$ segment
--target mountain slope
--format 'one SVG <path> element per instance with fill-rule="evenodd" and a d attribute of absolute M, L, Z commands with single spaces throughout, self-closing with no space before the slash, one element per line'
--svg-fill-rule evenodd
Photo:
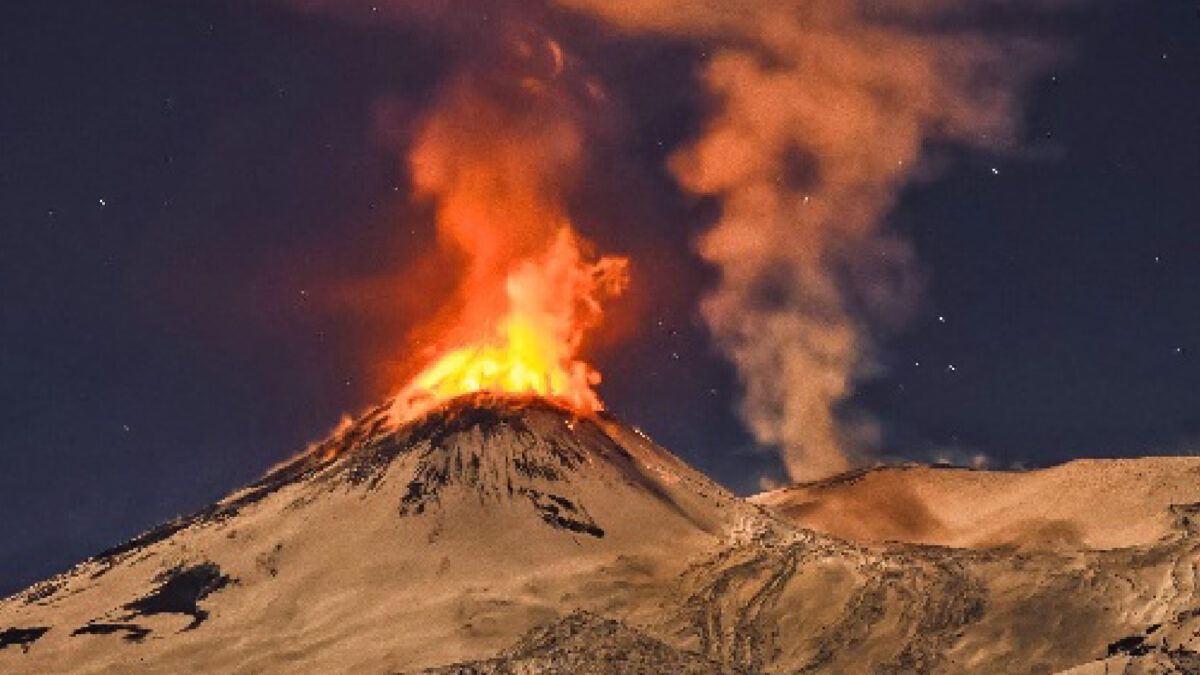
<path fill-rule="evenodd" d="M 1016 546 L 1028 549 L 1114 548 L 1150 544 L 1169 532 L 1173 524 L 1170 505 L 1200 502 L 1200 457 L 1157 457 L 1140 459 L 1079 460 L 1037 471 L 985 471 L 962 468 L 912 465 L 888 466 L 856 471 L 817 482 L 802 484 L 758 495 L 751 499 L 797 525 L 857 541 L 894 541 L 964 547 Z"/>
<path fill-rule="evenodd" d="M 1188 461 L 1168 459 L 1065 467 L 1019 484 L 989 484 L 985 475 L 912 468 L 903 475 L 949 477 L 929 493 L 914 489 L 931 517 L 944 524 L 982 512 L 981 536 L 1036 509 L 1087 524 L 1082 536 L 1045 546 L 954 547 L 834 536 L 803 528 L 788 505 L 824 490 L 842 490 L 834 514 L 904 519 L 904 503 L 879 499 L 879 471 L 739 500 L 633 430 L 601 415 L 580 416 L 538 398 L 471 396 L 451 402 L 418 420 L 396 427 L 381 406 L 212 507 L 156 528 L 0 603 L 0 671 L 19 673 L 265 673 L 355 672 L 512 673 L 712 672 L 745 673 L 1009 673 L 1102 672 L 1109 667 L 1136 672 L 1184 672 L 1200 659 L 1196 637 L 1200 601 L 1200 503 L 1173 503 L 1192 494 Z M 1110 501 L 1118 518 L 1085 517 L 1106 505 Z M 1097 549 L 1107 536 L 1121 544 Z"/>
<path fill-rule="evenodd" d="M 606 619 L 584 612 L 576 612 L 557 622 L 531 631 L 514 645 L 495 658 L 469 663 L 455 664 L 426 671 L 421 675 L 507 675 L 519 673 L 547 675 L 551 673 L 565 675 L 658 675 L 662 673 L 677 675 L 733 675 L 741 673 L 692 652 L 681 651 L 643 634 L 617 621 Z"/>
<path fill-rule="evenodd" d="M 711 547 L 743 506 L 736 498 L 629 429 L 596 417 L 577 417 L 542 400 L 474 397 L 453 402 L 416 422 L 392 429 L 384 407 L 370 412 L 328 440 L 201 513 L 166 524 L 2 603 L 0 627 L 44 631 L 18 661 L 0 667 L 35 672 L 118 672 L 136 656 L 138 667 L 167 673 L 191 669 L 231 672 L 407 669 L 490 655 L 536 625 L 576 608 L 610 611 L 652 598 L 683 562 L 674 554 Z"/>

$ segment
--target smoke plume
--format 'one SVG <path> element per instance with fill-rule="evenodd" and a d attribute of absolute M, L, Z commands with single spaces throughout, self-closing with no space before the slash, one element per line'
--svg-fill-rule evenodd
<path fill-rule="evenodd" d="M 902 318 L 912 304 L 917 284 L 910 247 L 887 233 L 882 224 L 900 189 L 914 174 L 930 144 L 949 143 L 998 149 L 1012 140 L 1017 94 L 1045 53 L 1027 42 L 986 35 L 972 28 L 971 15 L 981 3 L 924 1 L 795 0 L 560 0 L 574 8 L 596 14 L 626 29 L 690 37 L 712 46 L 702 80 L 716 103 L 701 137 L 673 156 L 672 169 L 683 187 L 695 193 L 720 197 L 720 221 L 696 243 L 699 254 L 720 270 L 720 281 L 703 302 L 702 312 L 722 350 L 735 362 L 745 389 L 741 413 L 759 443 L 780 448 L 793 480 L 818 478 L 846 468 L 865 450 L 862 429 L 839 421 L 839 408 L 853 392 L 856 377 L 872 368 L 872 336 Z"/>
<path fill-rule="evenodd" d="M 741 415 L 759 443 L 780 450 L 793 480 L 815 479 L 846 468 L 871 449 L 872 425 L 846 422 L 841 410 L 860 376 L 874 369 L 875 340 L 909 313 L 918 287 L 911 249 L 883 226 L 899 190 L 918 173 L 930 148 L 953 145 L 999 150 L 1012 141 L 1020 90 L 1048 53 L 1032 42 L 984 32 L 976 19 L 983 12 L 1037 7 L 1034 2 L 974 0 L 533 0 L 511 3 L 396 0 L 292 0 L 309 10 L 375 13 L 436 28 L 460 42 L 466 33 L 478 41 L 464 52 L 462 72 L 451 81 L 422 130 L 410 160 L 416 190 L 440 200 L 441 235 L 452 250 L 471 251 L 467 275 L 504 274 L 497 261 L 512 259 L 512 249 L 549 241 L 563 217 L 560 197 L 574 179 L 586 149 L 583 107 L 595 84 L 566 89 L 559 79 L 571 46 L 549 41 L 540 24 L 564 11 L 592 18 L 620 31 L 694 42 L 707 54 L 697 84 L 705 88 L 712 106 L 701 134 L 673 155 L 670 168 L 684 190 L 720 200 L 720 219 L 695 244 L 700 256 L 719 270 L 719 279 L 700 310 L 719 346 L 737 367 L 744 388 Z M 502 30 L 467 31 L 463 25 L 501 25 L 504 14 L 535 38 L 517 52 L 523 68 L 538 62 L 542 71 L 527 81 L 514 77 L 513 60 L 495 56 L 509 51 L 512 35 Z M 479 232 L 478 223 L 494 217 L 511 224 L 502 232 Z"/>

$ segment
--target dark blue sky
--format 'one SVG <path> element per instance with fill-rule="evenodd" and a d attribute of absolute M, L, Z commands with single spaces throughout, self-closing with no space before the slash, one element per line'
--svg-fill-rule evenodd
<path fill-rule="evenodd" d="M 299 17 L 257 2 L 21 1 L 0 7 L 0 496 L 0 593 L 14 590 L 164 519 L 210 503 L 381 396 L 376 355 L 397 352 L 403 327 L 387 323 L 387 297 L 370 298 L 376 311 L 349 311 L 327 301 L 330 290 L 402 268 L 431 244 L 429 219 L 408 207 L 396 155 L 377 141 L 371 122 L 382 99 L 420 107 L 445 73 L 442 47 L 417 32 Z M 862 387 L 853 404 L 884 422 L 886 455 L 910 458 L 986 453 L 995 466 L 1044 465 L 1073 457 L 1193 452 L 1200 440 L 1200 2 L 1166 0 L 1148 3 L 1096 3 L 1042 29 L 1073 45 L 1073 57 L 1038 80 L 1027 103 L 1026 150 L 1009 157 L 961 156 L 940 177 L 907 190 L 891 222 L 914 242 L 928 290 L 915 320 L 882 346 L 886 373 Z M 627 170 L 594 178 L 580 203 L 579 227 L 605 251 L 632 255 L 640 331 L 596 360 L 608 379 L 601 392 L 614 412 L 739 492 L 754 491 L 760 475 L 780 472 L 774 456 L 754 449 L 733 414 L 737 387 L 696 316 L 696 301 L 712 275 L 689 251 L 689 240 L 713 218 L 714 205 L 682 196 L 662 165 L 667 154 L 696 131 L 700 113 L 690 79 L 700 56 L 688 47 L 659 41 L 612 41 L 583 48 L 594 69 L 629 105 L 628 131 L 617 146 L 596 152 L 620 154 Z"/>

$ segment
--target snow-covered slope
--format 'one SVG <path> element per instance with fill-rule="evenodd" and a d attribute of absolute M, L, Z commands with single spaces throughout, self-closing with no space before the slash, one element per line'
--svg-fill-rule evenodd
<path fill-rule="evenodd" d="M 646 673 L 1039 673 L 1130 666 L 1132 672 L 1171 672 L 1163 664 L 1200 662 L 1195 635 L 1200 608 L 1200 504 L 1186 503 L 1193 465 L 1181 459 L 1112 463 L 1074 478 L 1069 464 L 1050 483 L 988 483 L 984 474 L 913 468 L 903 475 L 949 477 L 933 492 L 912 488 L 932 518 L 951 530 L 980 517 L 997 532 L 1036 509 L 1088 526 L 1054 546 L 957 548 L 831 536 L 803 528 L 789 505 L 812 491 L 842 489 L 840 500 L 820 502 L 826 514 L 901 519 L 906 503 L 881 497 L 870 472 L 819 488 L 811 485 L 743 502 L 631 429 L 603 416 L 578 416 L 541 399 L 475 396 L 456 400 L 411 423 L 394 428 L 382 406 L 207 510 L 159 527 L 0 603 L 0 672 L 27 673 Z"/>
<path fill-rule="evenodd" d="M 609 612 L 651 599 L 681 569 L 687 553 L 713 546 L 743 507 L 736 498 L 628 428 L 596 417 L 579 418 L 542 400 L 474 397 L 457 401 L 397 430 L 390 427 L 385 407 L 369 413 L 337 435 L 199 514 L 157 528 L 0 604 L 0 629 L 47 630 L 18 655 L 19 644 L 0 652 L 0 670 L 34 672 L 124 672 L 131 666 L 156 672 L 378 672 L 403 670 L 492 655 L 534 626 L 578 608 Z"/>
<path fill-rule="evenodd" d="M 826 480 L 789 487 L 755 496 L 752 501 L 803 527 L 858 541 L 895 541 L 965 547 L 1015 546 L 1030 549 L 1113 548 L 1149 544 L 1166 535 L 1172 526 L 1171 505 L 1200 502 L 1200 457 L 1158 457 L 1141 459 L 1077 460 L 1047 469 L 1032 471 L 985 471 L 962 468 L 902 465 L 855 471 Z"/>

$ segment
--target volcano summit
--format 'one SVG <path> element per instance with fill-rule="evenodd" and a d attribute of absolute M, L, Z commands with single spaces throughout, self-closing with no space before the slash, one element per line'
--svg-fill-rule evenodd
<path fill-rule="evenodd" d="M 537 397 L 473 394 L 449 401 L 403 424 L 381 405 L 250 485 L 198 513 L 171 521 L 0 602 L 0 671 L 37 673 L 161 672 L 717 673 L 876 672 L 899 673 L 1101 673 L 1113 665 L 1131 672 L 1197 672 L 1200 611 L 1199 459 L 1096 463 L 1025 475 L 1048 514 L 1069 512 L 1078 526 L 1089 514 L 1059 508 L 1099 478 L 1115 486 L 1183 472 L 1192 480 L 1171 482 L 1155 493 L 1154 514 L 1136 513 L 1161 525 L 1154 535 L 1096 549 L 1093 536 L 1028 548 L 991 536 L 982 544 L 956 534 L 951 547 L 903 537 L 904 529 L 864 527 L 864 513 L 879 508 L 883 519 L 960 504 L 967 488 L 979 494 L 1014 474 L 916 471 L 902 500 L 879 500 L 900 488 L 855 491 L 852 486 L 892 485 L 897 473 L 868 472 L 743 501 L 604 412 L 582 414 Z M 1030 504 L 1004 531 L 1038 530 Z M 934 514 L 963 533 L 973 527 L 961 510 Z M 860 535 L 864 531 L 889 533 L 889 541 Z"/>

